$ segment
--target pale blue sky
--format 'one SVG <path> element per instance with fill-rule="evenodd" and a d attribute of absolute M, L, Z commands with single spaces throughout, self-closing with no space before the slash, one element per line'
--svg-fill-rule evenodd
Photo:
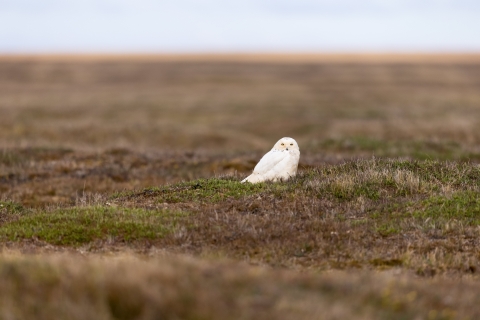
<path fill-rule="evenodd" d="M 480 0 L 290 0 L 173 0 L 169 1 L 135 0 L 0 0 L 0 53 L 72 52 L 184 52 L 295 51 L 480 51 Z"/>

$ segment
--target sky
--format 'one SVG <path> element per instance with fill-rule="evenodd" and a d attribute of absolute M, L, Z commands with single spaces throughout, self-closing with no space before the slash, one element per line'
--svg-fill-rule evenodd
<path fill-rule="evenodd" d="M 480 52 L 480 0 L 252 0 L 174 0 L 170 1 L 138 0 L 0 0 L 0 53 L 140 53 L 241 52 L 463 52 Z"/>

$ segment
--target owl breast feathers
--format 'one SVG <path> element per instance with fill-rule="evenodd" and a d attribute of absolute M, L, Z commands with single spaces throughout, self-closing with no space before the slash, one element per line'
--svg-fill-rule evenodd
<path fill-rule="evenodd" d="M 264 155 L 255 167 L 252 174 L 243 180 L 242 183 L 246 182 L 255 183 L 266 181 L 273 181 L 286 180 L 296 175 L 300 155 L 300 151 L 297 143 L 293 138 L 285 137 L 278 141 L 270 151 Z"/>

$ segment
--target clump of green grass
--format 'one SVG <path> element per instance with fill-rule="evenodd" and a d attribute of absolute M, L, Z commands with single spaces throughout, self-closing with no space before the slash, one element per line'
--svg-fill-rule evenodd
<path fill-rule="evenodd" d="M 23 214 L 27 211 L 21 204 L 11 201 L 0 201 L 0 224 L 13 219 Z"/>
<path fill-rule="evenodd" d="M 25 210 L 23 206 L 21 204 L 11 201 L 0 201 L 0 212 L 5 213 L 13 214 L 17 214 L 21 213 Z"/>
<path fill-rule="evenodd" d="M 450 190 L 471 190 L 480 188 L 480 167 L 465 163 L 453 163 L 427 160 L 421 161 L 379 159 L 375 159 L 350 161 L 340 165 L 326 167 L 314 170 L 307 174 L 309 179 L 303 179 L 306 189 L 322 197 L 329 195 L 337 199 L 352 200 L 361 196 L 376 200 L 395 197 L 403 197 L 419 195 L 426 196 L 437 194 Z"/>
<path fill-rule="evenodd" d="M 164 210 L 151 210 L 124 208 L 120 209 L 102 206 L 95 206 L 91 207 L 77 207 L 66 209 L 58 209 L 50 212 L 42 211 L 28 214 L 0 226 L 0 237 L 5 240 L 16 241 L 35 238 L 52 244 L 76 246 L 99 240 L 111 239 L 115 241 L 130 242 L 160 238 L 174 231 L 177 224 L 186 214 L 179 212 Z"/>
<path fill-rule="evenodd" d="M 421 171 L 431 171 L 432 168 L 426 167 L 420 162 L 413 166 L 407 165 L 412 161 L 400 160 L 371 159 L 350 161 L 339 165 L 307 170 L 302 172 L 296 177 L 287 181 L 274 183 L 269 182 L 254 184 L 247 183 L 242 184 L 239 179 L 233 177 L 201 179 L 158 187 L 148 188 L 141 191 L 115 193 L 112 198 L 153 197 L 160 203 L 182 203 L 191 202 L 216 203 L 232 199 L 239 199 L 257 194 L 262 195 L 270 195 L 280 198 L 288 197 L 294 194 L 321 197 L 332 197 L 338 199 L 351 200 L 363 195 L 370 199 L 381 199 L 386 193 L 390 196 L 404 196 L 427 193 L 438 187 Z"/>
<path fill-rule="evenodd" d="M 252 184 L 248 183 L 242 184 L 238 180 L 231 178 L 213 178 L 209 179 L 200 179 L 161 187 L 147 188 L 139 192 L 131 192 L 115 194 L 112 198 L 133 197 L 145 196 L 148 197 L 155 197 L 156 201 L 160 203 L 176 203 L 195 202 L 216 203 L 231 198 L 239 199 L 239 198 L 262 192 L 267 189 L 267 184 L 263 183 L 257 184 Z"/>
<path fill-rule="evenodd" d="M 421 219 L 440 220 L 447 220 L 454 219 L 468 224 L 469 225 L 480 225 L 480 193 L 469 191 L 460 191 L 447 196 L 433 196 L 428 198 L 413 206 L 412 210 L 412 215 Z"/>

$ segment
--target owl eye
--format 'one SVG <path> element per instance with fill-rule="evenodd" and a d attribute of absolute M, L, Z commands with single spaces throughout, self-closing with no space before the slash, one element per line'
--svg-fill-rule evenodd
<path fill-rule="evenodd" d="M 285 143 L 281 143 L 282 147 L 284 144 Z"/>
<path fill-rule="evenodd" d="M 292 146 L 293 146 L 293 143 L 289 144 Z"/>

